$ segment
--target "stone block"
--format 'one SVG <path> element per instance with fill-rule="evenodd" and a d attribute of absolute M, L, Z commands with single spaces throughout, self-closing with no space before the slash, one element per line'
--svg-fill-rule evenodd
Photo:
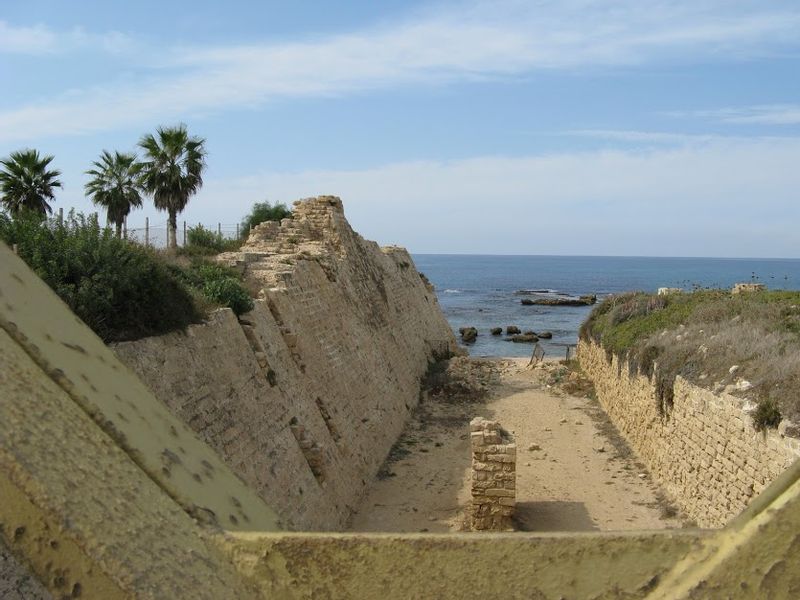
<path fill-rule="evenodd" d="M 485 495 L 489 497 L 515 497 L 514 491 L 502 488 L 493 488 L 485 490 Z"/>

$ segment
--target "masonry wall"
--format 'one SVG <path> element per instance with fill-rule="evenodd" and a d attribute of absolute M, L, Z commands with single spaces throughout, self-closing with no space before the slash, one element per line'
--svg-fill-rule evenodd
<path fill-rule="evenodd" d="M 581 366 L 594 383 L 598 399 L 614 423 L 672 500 L 701 527 L 721 527 L 737 515 L 778 475 L 800 456 L 800 440 L 783 436 L 773 430 L 766 432 L 756 431 L 751 418 L 743 408 L 745 400 L 726 394 L 716 394 L 678 377 L 675 382 L 673 407 L 664 418 L 659 413 L 654 382 L 640 374 L 630 375 L 626 364 L 621 364 L 615 355 L 609 363 L 604 349 L 599 345 L 581 341 L 578 354 Z"/>
<path fill-rule="evenodd" d="M 354 233 L 345 219 L 341 203 L 337 198 L 323 197 L 297 203 L 293 219 L 257 227 L 240 253 L 225 255 L 222 259 L 245 270 L 253 285 L 263 288 L 254 310 L 238 319 L 227 309 L 215 312 L 207 323 L 190 327 L 187 331 L 115 345 L 116 354 L 147 383 L 156 395 L 218 451 L 225 461 L 279 513 L 286 528 L 297 530 L 339 529 L 356 507 L 418 401 L 421 379 L 433 357 L 455 351 L 456 343 L 433 292 L 418 273 L 404 248 L 381 248 Z"/>
<path fill-rule="evenodd" d="M 516 446 L 498 422 L 476 417 L 470 422 L 470 434 L 472 454 L 472 501 L 470 525 L 472 530 L 481 531 L 502 531 L 513 530 L 513 518 L 515 507 L 516 473 Z"/>

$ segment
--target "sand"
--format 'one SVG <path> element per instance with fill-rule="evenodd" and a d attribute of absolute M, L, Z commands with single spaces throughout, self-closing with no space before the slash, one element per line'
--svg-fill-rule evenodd
<path fill-rule="evenodd" d="M 522 359 L 498 359 L 490 365 L 495 374 L 486 400 L 471 403 L 455 398 L 433 398 L 422 403 L 351 521 L 350 531 L 421 532 L 448 532 L 464 530 L 470 498 L 470 475 L 469 420 L 478 415 L 498 421 L 515 436 L 517 445 L 517 467 L 516 528 L 521 531 L 570 531 L 658 529 L 683 526 L 674 508 L 664 501 L 661 491 L 618 434 L 594 398 L 584 396 L 589 386 L 556 361 L 529 368 Z"/>

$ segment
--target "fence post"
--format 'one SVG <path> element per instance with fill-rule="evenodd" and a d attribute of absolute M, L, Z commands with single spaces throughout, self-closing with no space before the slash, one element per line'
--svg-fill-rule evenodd
<path fill-rule="evenodd" d="M 16 243 L 12 245 L 13 254 L 18 255 L 18 243 L 17 245 Z"/>
<path fill-rule="evenodd" d="M 149 247 L 149 217 L 145 217 L 145 247 Z"/>
<path fill-rule="evenodd" d="M 183 245 L 185 248 L 187 241 L 187 225 L 185 220 L 184 219 L 183 226 Z"/>

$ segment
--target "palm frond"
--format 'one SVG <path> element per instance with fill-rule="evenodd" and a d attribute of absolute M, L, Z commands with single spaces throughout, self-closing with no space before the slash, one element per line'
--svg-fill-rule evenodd
<path fill-rule="evenodd" d="M 59 178 L 61 174 L 60 170 L 47 168 L 54 159 L 53 155 L 41 156 L 36 149 L 26 149 L 13 152 L 6 158 L 0 161 L 0 200 L 13 215 L 25 210 L 29 210 L 44 215 L 53 211 L 48 201 L 55 200 L 54 189 L 63 187 Z"/>
<path fill-rule="evenodd" d="M 98 161 L 92 163 L 95 168 L 85 172 L 92 177 L 85 185 L 85 193 L 96 205 L 105 207 L 108 220 L 116 225 L 118 230 L 132 208 L 142 206 L 142 195 L 141 165 L 137 161 L 136 155 L 132 153 L 111 152 L 103 150 Z"/>

